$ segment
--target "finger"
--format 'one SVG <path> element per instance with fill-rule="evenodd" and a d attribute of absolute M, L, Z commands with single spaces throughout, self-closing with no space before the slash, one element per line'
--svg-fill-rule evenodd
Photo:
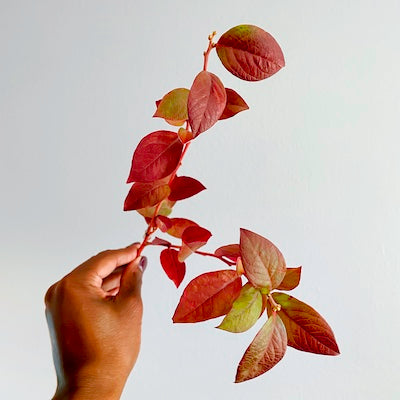
<path fill-rule="evenodd" d="M 137 300 L 141 300 L 141 294 L 142 278 L 143 272 L 147 264 L 147 258 L 144 256 L 136 259 L 127 266 L 122 275 L 121 280 L 120 289 L 118 295 L 119 300 L 124 302 L 128 302 Z"/>
<path fill-rule="evenodd" d="M 135 259 L 137 254 L 137 250 L 140 244 L 135 243 L 125 248 L 114 250 L 108 250 L 104 251 L 93 257 L 81 265 L 74 271 L 85 274 L 88 276 L 95 274 L 101 281 L 109 275 L 118 267 L 129 263 Z"/>

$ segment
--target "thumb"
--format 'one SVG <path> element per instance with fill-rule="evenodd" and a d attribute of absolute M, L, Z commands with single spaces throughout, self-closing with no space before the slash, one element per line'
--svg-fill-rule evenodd
<path fill-rule="evenodd" d="M 141 296 L 142 276 L 147 264 L 147 258 L 144 256 L 137 258 L 128 264 L 123 273 L 121 278 L 120 289 L 118 294 L 118 298 L 123 301 L 141 300 Z"/>

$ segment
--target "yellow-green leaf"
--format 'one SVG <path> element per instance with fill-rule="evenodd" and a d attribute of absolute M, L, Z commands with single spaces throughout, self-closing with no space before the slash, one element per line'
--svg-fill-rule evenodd
<path fill-rule="evenodd" d="M 154 117 L 158 117 L 166 119 L 170 124 L 179 126 L 182 125 L 184 121 L 188 119 L 188 110 L 187 105 L 189 93 L 189 90 L 184 88 L 179 88 L 171 91 L 164 96 L 158 104 Z"/>
<path fill-rule="evenodd" d="M 244 332 L 252 327 L 261 315 L 262 305 L 262 296 L 259 290 L 252 286 L 251 284 L 247 283 L 241 290 L 239 297 L 234 302 L 231 310 L 225 317 L 221 324 L 217 328 L 236 333 Z"/>

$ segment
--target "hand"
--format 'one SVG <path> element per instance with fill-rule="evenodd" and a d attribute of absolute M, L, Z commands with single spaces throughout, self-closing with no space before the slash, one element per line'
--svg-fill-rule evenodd
<path fill-rule="evenodd" d="M 57 389 L 54 399 L 105 399 L 110 400 L 119 399 L 126 381 L 136 361 L 139 352 L 141 337 L 142 306 L 141 291 L 142 274 L 146 263 L 146 257 L 137 257 L 138 245 L 135 244 L 122 249 L 104 251 L 86 261 L 48 289 L 45 298 L 47 323 L 49 327 L 58 382 Z"/>

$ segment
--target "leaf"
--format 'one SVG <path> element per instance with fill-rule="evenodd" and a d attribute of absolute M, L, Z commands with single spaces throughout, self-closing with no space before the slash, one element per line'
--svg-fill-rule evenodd
<path fill-rule="evenodd" d="M 222 246 L 215 250 L 214 254 L 219 257 L 225 257 L 235 262 L 240 255 L 240 249 L 239 244 L 231 244 L 223 246 Z"/>
<path fill-rule="evenodd" d="M 198 226 L 198 224 L 190 220 L 183 218 L 171 218 L 170 220 L 172 224 L 172 227 L 166 232 L 170 235 L 177 238 L 181 238 L 183 233 L 185 229 L 191 226 Z"/>
<path fill-rule="evenodd" d="M 273 37 L 262 29 L 253 25 L 240 25 L 231 29 L 222 35 L 216 45 L 216 51 L 222 63 L 229 72 L 241 79 L 249 81 L 258 81 L 269 77 L 279 71 L 285 64 L 283 53 L 279 45 Z"/>
<path fill-rule="evenodd" d="M 172 245 L 172 243 L 166 240 L 159 238 L 160 237 L 155 237 L 151 242 L 152 245 L 157 245 L 166 246 L 168 247 Z"/>
<path fill-rule="evenodd" d="M 295 268 L 288 268 L 286 269 L 286 273 L 284 278 L 277 288 L 279 290 L 291 290 L 297 287 L 299 284 L 301 276 L 301 272 L 302 266 Z"/>
<path fill-rule="evenodd" d="M 170 185 L 171 191 L 169 198 L 171 200 L 176 201 L 185 199 L 195 195 L 200 192 L 207 188 L 194 178 L 183 176 L 179 177 L 175 177 Z"/>
<path fill-rule="evenodd" d="M 174 125 L 181 126 L 188 118 L 187 105 L 189 93 L 189 90 L 184 88 L 179 88 L 171 91 L 164 96 L 161 101 L 156 103 L 157 109 L 153 117 L 157 117 L 164 118 L 168 122 Z"/>
<path fill-rule="evenodd" d="M 302 351 L 326 355 L 339 355 L 339 349 L 332 330 L 328 324 L 320 314 L 308 305 L 284 293 L 276 292 L 271 295 L 277 303 L 281 305 L 281 310 L 279 314 L 286 328 L 288 339 L 288 345 Z"/>
<path fill-rule="evenodd" d="M 169 185 L 162 183 L 147 183 L 135 182 L 132 186 L 125 200 L 124 207 L 124 211 L 135 210 L 156 205 L 164 199 L 167 198 L 170 193 L 170 189 Z"/>
<path fill-rule="evenodd" d="M 211 127 L 217 122 L 225 108 L 226 102 L 226 91 L 220 79 L 215 75 L 207 71 L 201 71 L 196 77 L 191 87 L 188 99 L 188 112 L 190 125 L 194 136 L 194 138 Z"/>
<path fill-rule="evenodd" d="M 217 328 L 225 330 L 230 332 L 237 333 L 243 332 L 251 328 L 257 321 L 261 314 L 263 301 L 262 300 L 262 296 L 259 290 L 248 283 L 242 287 L 239 297 L 234 302 L 232 308 Z"/>
<path fill-rule="evenodd" d="M 191 131 L 184 128 L 180 128 L 177 134 L 182 143 L 184 144 L 188 142 L 194 138 L 194 136 L 192 132 Z"/>
<path fill-rule="evenodd" d="M 204 246 L 212 235 L 207 229 L 197 226 L 188 226 L 184 231 L 182 235 L 182 245 L 178 257 L 179 261 L 182 262 L 190 255 L 201 247 Z"/>
<path fill-rule="evenodd" d="M 239 364 L 237 371 L 235 383 L 239 383 L 256 377 L 266 372 L 276 365 L 283 357 L 286 351 L 287 345 L 287 340 L 285 328 L 281 320 L 278 315 L 274 312 L 263 326 L 245 352 Z"/>
<path fill-rule="evenodd" d="M 159 215 L 155 218 L 155 222 L 158 228 L 163 232 L 168 232 L 166 231 L 172 227 L 172 225 L 171 221 L 168 217 L 160 215 Z"/>
<path fill-rule="evenodd" d="M 249 109 L 248 105 L 247 104 L 239 94 L 235 91 L 233 89 L 225 88 L 227 96 L 227 100 L 225 108 L 222 114 L 219 119 L 221 120 L 229 118 L 233 116 L 242 111 Z"/>
<path fill-rule="evenodd" d="M 225 315 L 230 309 L 234 300 L 238 297 L 241 287 L 241 279 L 234 270 L 221 270 L 203 274 L 193 279 L 186 287 L 182 295 L 173 317 L 173 322 L 178 323 L 184 323 L 199 322 Z"/>
<path fill-rule="evenodd" d="M 184 262 L 178 262 L 178 252 L 174 249 L 164 249 L 160 254 L 160 261 L 163 268 L 168 277 L 172 280 L 178 288 L 183 279 L 185 275 L 186 267 Z"/>
<path fill-rule="evenodd" d="M 157 131 L 149 134 L 142 139 L 134 152 L 131 169 L 127 183 L 135 182 L 151 182 L 165 177 L 173 172 L 178 165 L 183 148 L 183 146 L 176 133 L 169 131 Z"/>
<path fill-rule="evenodd" d="M 156 215 L 160 215 L 167 216 L 172 212 L 172 207 L 174 206 L 175 202 L 168 200 L 169 199 L 164 199 L 161 203 L 161 205 Z M 156 209 L 157 206 L 151 206 L 153 207 L 149 207 L 138 209 L 137 212 L 146 218 L 152 218 Z"/>
<path fill-rule="evenodd" d="M 286 265 L 283 256 L 277 247 L 267 239 L 253 232 L 242 228 L 240 231 L 240 251 L 245 272 L 248 279 L 253 286 L 261 288 L 265 288 L 270 291 L 278 286 L 284 278 L 286 271 Z"/>

